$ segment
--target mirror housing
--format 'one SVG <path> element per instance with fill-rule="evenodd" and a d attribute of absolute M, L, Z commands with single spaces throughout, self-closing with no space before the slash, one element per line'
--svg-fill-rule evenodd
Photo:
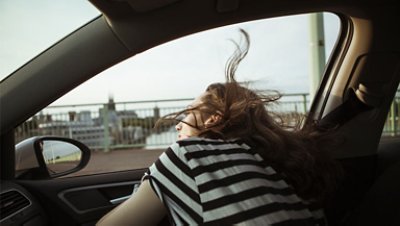
<path fill-rule="evenodd" d="M 70 174 L 80 170 L 86 166 L 90 158 L 90 149 L 85 145 L 79 141 L 64 137 L 46 136 L 37 136 L 35 137 L 29 138 L 19 143 L 15 147 L 15 156 L 16 177 L 20 178 L 41 179 L 46 179 L 58 177 Z"/>

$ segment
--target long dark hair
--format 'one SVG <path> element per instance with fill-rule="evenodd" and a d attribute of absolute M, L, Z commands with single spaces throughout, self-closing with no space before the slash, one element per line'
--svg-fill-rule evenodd
<path fill-rule="evenodd" d="M 160 120 L 178 120 L 180 113 L 189 113 L 196 110 L 201 112 L 201 120 L 217 113 L 221 117 L 215 124 L 201 127 L 202 123 L 191 125 L 200 131 L 199 136 L 207 138 L 222 139 L 241 139 L 257 151 L 263 158 L 269 164 L 282 175 L 285 179 L 296 191 L 299 196 L 306 200 L 310 200 L 320 203 L 324 202 L 335 189 L 340 169 L 330 155 L 332 148 L 332 131 L 327 131 L 312 125 L 301 126 L 301 121 L 294 126 L 283 126 L 281 120 L 278 115 L 268 111 L 268 105 L 273 104 L 280 98 L 280 94 L 269 95 L 258 93 L 243 86 L 235 80 L 235 73 L 240 63 L 248 53 L 250 44 L 249 36 L 244 30 L 240 30 L 245 40 L 241 45 L 235 43 L 237 49 L 228 61 L 225 73 L 227 82 L 211 84 L 206 90 L 199 105 L 165 116 Z"/>

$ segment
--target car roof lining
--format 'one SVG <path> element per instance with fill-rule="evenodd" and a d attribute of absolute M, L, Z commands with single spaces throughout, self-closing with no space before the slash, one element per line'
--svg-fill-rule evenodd
<path fill-rule="evenodd" d="M 155 10 L 159 8 L 165 7 L 174 3 L 181 0 L 150 0 L 152 1 L 144 0 L 114 0 L 112 1 L 119 2 L 124 2 L 128 3 L 131 8 L 136 12 L 149 12 Z"/>
<path fill-rule="evenodd" d="M 112 0 L 115 2 L 124 2 L 128 3 L 131 8 L 132 8 L 134 12 L 141 13 L 148 12 L 161 8 L 166 7 L 177 2 L 182 0 L 154 0 L 150 1 L 146 0 Z M 216 0 L 216 8 L 219 13 L 231 12 L 236 10 L 239 8 L 239 4 L 240 0 Z"/>
<path fill-rule="evenodd" d="M 189 1 L 184 0 L 176 2 L 172 5 L 154 10 L 147 13 L 138 13 L 128 7 L 126 2 L 97 0 L 90 0 L 103 14 L 106 18 L 110 26 L 117 36 L 131 51 L 140 52 L 161 44 L 187 35 L 217 27 L 238 23 L 267 18 L 323 11 L 327 12 L 340 13 L 336 9 L 334 5 L 321 4 L 321 6 L 311 6 L 304 5 L 304 1 L 289 4 L 285 1 L 240 1 L 239 9 L 223 13 L 219 12 L 217 1 L 213 0 Z M 362 15 L 361 10 L 352 10 L 354 14 Z"/>

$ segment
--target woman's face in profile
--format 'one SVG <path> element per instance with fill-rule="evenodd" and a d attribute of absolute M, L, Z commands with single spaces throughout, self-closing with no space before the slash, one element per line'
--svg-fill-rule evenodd
<path fill-rule="evenodd" d="M 184 139 L 189 137 L 196 136 L 199 134 L 199 130 L 197 128 L 202 127 L 205 119 L 202 120 L 201 114 L 199 110 L 195 109 L 196 110 L 187 111 L 187 113 L 182 120 L 175 127 L 178 132 L 178 140 Z M 188 106 L 188 108 L 194 108 L 200 104 L 202 103 L 202 97 L 206 94 L 202 94 L 193 101 L 191 105 Z M 194 125 L 192 126 L 189 125 Z"/>

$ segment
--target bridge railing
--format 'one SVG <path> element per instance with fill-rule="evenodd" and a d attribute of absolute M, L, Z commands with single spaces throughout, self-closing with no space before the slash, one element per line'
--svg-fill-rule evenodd
<path fill-rule="evenodd" d="M 16 143 L 32 136 L 43 135 L 53 135 L 67 137 L 79 140 L 87 145 L 93 150 L 102 150 L 107 151 L 115 149 L 138 147 L 143 148 L 155 148 L 164 147 L 170 144 L 176 140 L 177 134 L 174 128 L 174 123 L 167 124 L 158 129 L 154 129 L 155 122 L 164 115 L 182 110 L 194 100 L 192 98 L 180 99 L 158 100 L 127 102 L 120 102 L 114 103 L 112 100 L 107 103 L 54 106 L 49 106 L 19 126 L 15 131 Z M 272 104 L 268 106 L 271 111 L 281 114 L 285 121 L 293 120 L 293 116 L 304 115 L 309 107 L 308 93 L 283 95 L 278 104 Z M 394 101 L 383 131 L 383 135 L 399 136 L 399 117 L 400 97 L 396 97 Z"/>

